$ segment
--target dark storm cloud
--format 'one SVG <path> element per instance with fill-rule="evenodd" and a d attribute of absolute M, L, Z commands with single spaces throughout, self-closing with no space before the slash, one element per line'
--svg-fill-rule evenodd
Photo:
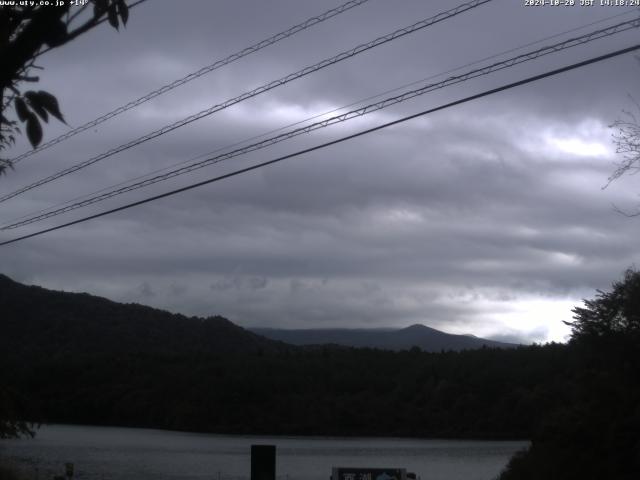
<path fill-rule="evenodd" d="M 369 326 L 404 326 L 419 322 L 449 331 L 531 341 L 562 338 L 571 307 L 606 286 L 638 258 L 636 222 L 614 213 L 611 205 L 635 205 L 638 183 L 625 179 L 602 191 L 615 159 L 608 126 L 626 106 L 640 67 L 631 55 L 461 106 L 174 197 L 5 248 L 1 271 L 22 281 L 66 290 L 87 291 L 123 301 L 135 301 L 189 314 L 222 314 L 243 325 L 304 327 Z M 619 12 L 604 8 L 524 8 L 520 2 L 498 1 L 273 91 L 123 153 L 6 204 L 4 220 L 140 175 L 387 90 Z M 245 2 L 151 2 L 132 11 L 129 28 L 119 33 L 104 27 L 43 58 L 43 87 L 57 94 L 72 127 L 332 6 L 335 2 Z M 372 2 L 178 89 L 23 162 L 3 181 L 3 190 L 15 188 L 370 39 L 452 7 L 451 2 Z M 323 130 L 88 209 L 87 214 L 272 158 L 537 73 L 631 44 L 636 31 L 432 94 L 354 122 Z M 64 132 L 64 125 L 50 124 L 46 136 Z"/>

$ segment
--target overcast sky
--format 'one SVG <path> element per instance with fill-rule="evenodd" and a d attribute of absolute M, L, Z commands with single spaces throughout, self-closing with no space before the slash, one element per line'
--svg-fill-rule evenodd
<path fill-rule="evenodd" d="M 0 248 L 0 271 L 19 281 L 67 291 L 84 291 L 122 302 L 137 302 L 191 315 L 222 315 L 243 326 L 299 328 L 346 327 L 404 327 L 418 322 L 452 333 L 540 342 L 565 339 L 572 308 L 621 277 L 622 271 L 638 262 L 640 221 L 616 213 L 613 206 L 633 211 L 640 202 L 639 177 L 625 177 L 603 190 L 617 158 L 609 125 L 634 105 L 628 95 L 639 96 L 640 65 L 631 53 L 621 57 L 452 108 L 246 174 L 116 214 Z M 514 48 L 627 11 L 624 7 L 526 7 L 523 0 L 496 0 L 468 12 L 315 73 L 110 158 L 1 204 L 1 223 L 261 134 Z M 284 0 L 185 1 L 151 0 L 132 10 L 128 27 L 118 33 L 106 24 L 41 58 L 40 87 L 56 95 L 70 126 L 75 127 L 163 85 L 339 4 L 340 0 Z M 458 5 L 455 1 L 374 0 L 192 82 L 24 161 L 0 181 L 0 193 L 6 193 L 144 134 L 357 45 Z M 5 240 L 315 145 L 525 77 L 637 43 L 639 31 L 635 30 L 545 57 L 502 72 L 431 93 L 389 109 L 341 124 L 50 220 L 0 234 Z M 634 17 L 632 13 L 497 58 L 502 59 Z M 69 128 L 54 121 L 45 128 L 45 141 Z M 16 156 L 29 148 L 24 139 L 7 155 Z"/>

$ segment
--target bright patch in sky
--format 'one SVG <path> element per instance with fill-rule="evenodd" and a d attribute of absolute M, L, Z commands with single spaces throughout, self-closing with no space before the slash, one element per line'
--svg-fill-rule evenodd
<path fill-rule="evenodd" d="M 578 266 L 582 264 L 582 258 L 579 256 L 574 254 L 562 252 L 552 252 L 550 255 L 550 260 L 554 263 L 566 266 Z"/>
<path fill-rule="evenodd" d="M 383 222 L 391 225 L 412 224 L 421 223 L 423 219 L 419 212 L 408 209 L 402 208 L 396 209 L 390 209 L 380 214 L 380 218 Z"/>
<path fill-rule="evenodd" d="M 432 326 L 454 334 L 473 334 L 480 337 L 509 341 L 520 341 L 524 343 L 566 342 L 570 334 L 570 327 L 562 322 L 573 320 L 572 309 L 583 304 L 579 298 L 546 296 L 515 292 L 499 288 L 479 288 L 442 294 L 432 303 L 444 306 L 457 307 L 461 315 L 456 322 L 445 325 L 440 324 Z"/>
<path fill-rule="evenodd" d="M 527 151 L 538 154 L 542 152 L 552 156 L 562 155 L 563 159 L 574 157 L 581 158 L 605 158 L 608 162 L 615 154 L 615 148 L 611 141 L 611 131 L 609 127 L 601 122 L 592 119 L 588 119 L 576 124 L 567 124 L 561 123 L 550 126 L 541 126 L 536 122 L 526 125 L 525 131 L 520 131 L 518 143 L 520 147 Z"/>
<path fill-rule="evenodd" d="M 575 137 L 571 138 L 551 138 L 550 143 L 557 149 L 565 153 L 568 153 L 572 155 L 584 157 L 595 157 L 608 156 L 610 152 L 608 147 L 598 142 L 591 142 Z"/>
<path fill-rule="evenodd" d="M 576 299 L 538 298 L 527 298 L 509 301 L 507 311 L 497 312 L 493 315 L 494 319 L 503 325 L 508 330 L 516 330 L 522 332 L 546 332 L 546 338 L 531 338 L 536 341 L 550 341 L 563 342 L 567 340 L 570 333 L 570 327 L 564 324 L 563 321 L 571 321 L 573 316 L 571 310 L 576 306 L 580 305 L 580 301 Z"/>

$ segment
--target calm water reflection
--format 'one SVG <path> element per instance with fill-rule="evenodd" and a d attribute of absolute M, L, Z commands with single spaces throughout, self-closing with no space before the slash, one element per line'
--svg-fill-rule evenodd
<path fill-rule="evenodd" d="M 237 480 L 248 479 L 250 474 L 250 461 L 249 452 L 251 444 L 275 444 L 277 448 L 277 473 L 280 480 L 328 480 L 332 466 L 400 467 L 415 472 L 424 480 L 489 480 L 497 475 L 514 452 L 525 447 L 525 442 L 465 441 L 361 438 L 225 436 L 156 430 L 81 426 L 53 425 L 42 427 L 34 439 L 0 441 L 0 454 L 13 460 L 29 472 L 38 473 L 39 480 L 50 480 L 53 474 L 62 474 L 64 462 L 74 462 L 77 480 L 144 480 L 187 479 Z"/>

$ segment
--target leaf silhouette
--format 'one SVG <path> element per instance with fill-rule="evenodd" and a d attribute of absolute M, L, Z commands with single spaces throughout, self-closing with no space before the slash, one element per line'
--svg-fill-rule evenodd
<path fill-rule="evenodd" d="M 129 13 L 127 4 L 126 4 L 125 0 L 117 0 L 117 10 L 122 20 L 123 25 L 127 26 L 126 25 L 129 17 Z"/>
<path fill-rule="evenodd" d="M 26 104 L 22 98 L 16 98 L 15 101 L 15 109 L 18 117 L 22 122 L 26 121 L 30 114 L 29 110 Z"/>
<path fill-rule="evenodd" d="M 66 122 L 60 110 L 58 102 L 55 96 L 45 91 L 38 91 L 36 94 L 38 97 L 39 104 L 57 119 L 66 124 Z"/>
<path fill-rule="evenodd" d="M 33 91 L 29 91 L 25 93 L 25 96 L 29 102 L 29 104 L 32 109 L 40 118 L 46 122 L 48 122 L 48 114 L 46 110 L 41 103 L 39 95 Z"/>
<path fill-rule="evenodd" d="M 108 12 L 108 20 L 111 25 L 117 30 L 119 29 L 119 22 L 118 20 L 116 4 L 115 3 L 110 5 L 107 12 Z"/>
<path fill-rule="evenodd" d="M 106 0 L 94 0 L 94 18 L 96 19 L 100 17 L 104 12 L 106 12 L 108 5 L 108 1 Z"/>
<path fill-rule="evenodd" d="M 35 114 L 31 113 L 26 122 L 26 130 L 27 136 L 33 148 L 36 148 L 42 140 L 43 133 L 42 128 L 38 119 Z"/>
<path fill-rule="evenodd" d="M 63 45 L 67 40 L 67 26 L 62 20 L 58 19 L 47 26 L 47 29 L 44 33 L 44 37 L 45 43 L 52 47 Z"/>

